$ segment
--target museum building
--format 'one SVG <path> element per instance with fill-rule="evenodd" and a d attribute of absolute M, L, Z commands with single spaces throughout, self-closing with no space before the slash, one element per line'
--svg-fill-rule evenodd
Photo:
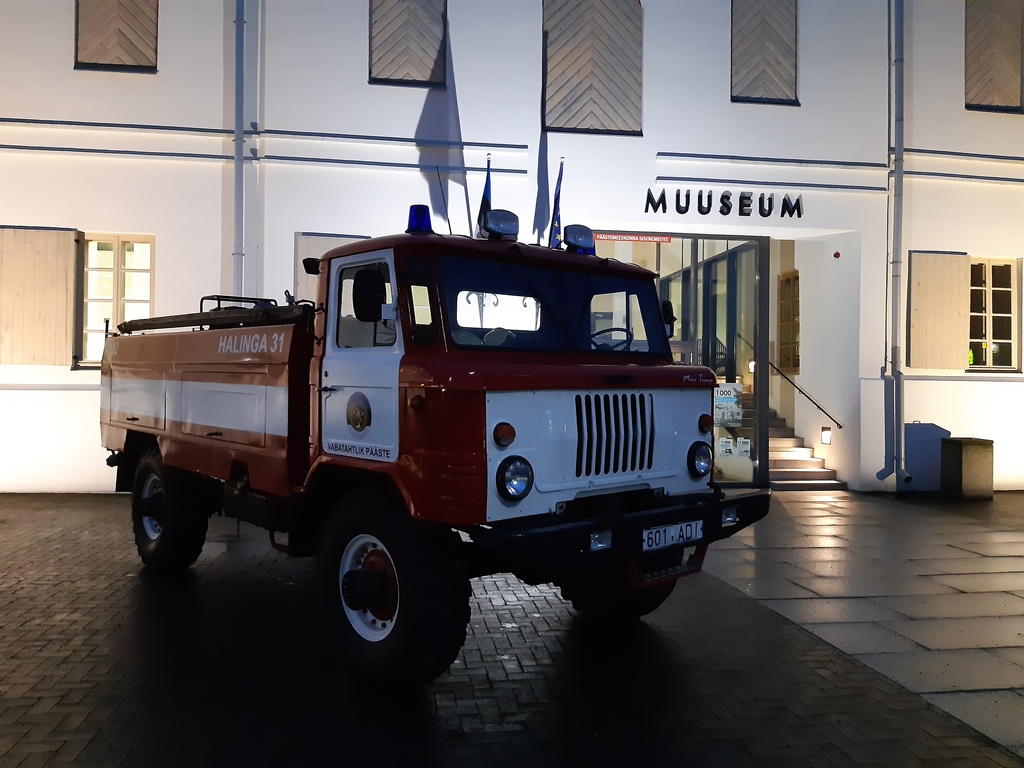
<path fill-rule="evenodd" d="M 224 0 L 0 0 L 0 491 L 108 491 L 115 482 L 99 443 L 100 359 L 105 332 L 128 319 L 196 311 L 203 295 L 310 296 L 301 261 L 347 241 L 404 231 L 410 204 L 429 204 L 436 232 L 472 235 L 485 183 L 489 180 L 492 205 L 518 214 L 521 240 L 546 244 L 556 203 L 560 222 L 585 224 L 596 232 L 598 255 L 641 264 L 658 274 L 659 290 L 675 307 L 674 354 L 715 370 L 719 481 L 730 483 L 869 491 L 938 490 L 943 484 L 941 456 L 952 438 L 972 438 L 991 447 L 994 489 L 1024 489 L 1021 392 L 1021 258 L 1024 241 L 1024 0 L 400 0 Z"/>

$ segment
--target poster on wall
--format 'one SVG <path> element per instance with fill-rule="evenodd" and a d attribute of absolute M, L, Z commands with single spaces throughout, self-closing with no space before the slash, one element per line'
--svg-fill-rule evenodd
<path fill-rule="evenodd" d="M 714 402 L 714 411 L 715 425 L 719 427 L 736 427 L 741 426 L 743 416 L 740 398 L 742 390 L 742 384 L 721 384 L 715 387 Z"/>
<path fill-rule="evenodd" d="M 751 438 L 738 437 L 736 449 L 738 455 L 746 457 L 750 457 L 751 453 Z"/>
<path fill-rule="evenodd" d="M 733 438 L 729 437 L 720 437 L 718 440 L 717 456 L 722 457 L 730 456 L 734 455 L 735 447 L 735 442 Z"/>

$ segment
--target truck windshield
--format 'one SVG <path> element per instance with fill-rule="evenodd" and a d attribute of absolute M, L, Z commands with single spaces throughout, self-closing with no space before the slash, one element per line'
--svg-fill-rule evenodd
<path fill-rule="evenodd" d="M 535 351 L 637 353 L 667 355 L 669 350 L 657 295 L 653 282 L 647 279 L 510 262 L 495 261 L 448 255 L 441 259 L 442 293 L 453 343 L 465 347 L 501 347 Z"/>

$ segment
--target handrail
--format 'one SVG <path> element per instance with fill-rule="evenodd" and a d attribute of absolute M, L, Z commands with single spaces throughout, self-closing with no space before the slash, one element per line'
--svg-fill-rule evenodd
<path fill-rule="evenodd" d="M 787 381 L 801 394 L 806 398 L 820 411 L 840 429 L 843 428 L 842 424 L 801 387 L 786 374 L 774 363 L 769 358 L 767 361 L 770 367 Z M 754 350 L 753 345 L 740 335 L 736 334 L 737 338 L 742 341 L 752 350 Z"/>
<path fill-rule="evenodd" d="M 777 373 L 789 382 L 792 386 L 812 403 L 820 411 L 835 424 L 838 429 L 844 428 L 833 416 L 802 388 L 794 381 L 790 378 L 769 359 L 767 364 Z"/>

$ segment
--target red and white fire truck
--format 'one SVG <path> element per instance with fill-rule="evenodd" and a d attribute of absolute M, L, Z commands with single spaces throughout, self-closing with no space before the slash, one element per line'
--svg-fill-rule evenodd
<path fill-rule="evenodd" d="M 267 529 L 273 546 L 293 556 L 316 556 L 338 627 L 337 641 L 352 669 L 376 675 L 429 681 L 446 670 L 465 642 L 472 577 L 507 571 L 530 583 L 555 583 L 577 611 L 608 619 L 631 619 L 652 611 L 669 596 L 678 577 L 699 571 L 710 543 L 729 536 L 767 514 L 771 492 L 754 489 L 726 494 L 712 481 L 713 371 L 672 362 L 667 332 L 674 321 L 670 304 L 660 302 L 653 274 L 641 267 L 595 256 L 593 232 L 582 226 L 565 227 L 565 251 L 517 242 L 518 222 L 508 211 L 490 210 L 479 238 L 433 233 L 426 206 L 412 206 L 407 233 L 348 244 L 303 263 L 308 274 L 319 276 L 316 301 L 290 302 L 205 296 L 197 313 L 125 322 L 106 342 L 102 364 L 101 433 L 121 490 L 132 490 L 132 523 L 139 553 L 148 570 L 173 571 L 191 567 L 203 548 L 209 516 L 226 513 Z M 224 503 L 225 491 L 250 495 L 260 503 Z"/>

